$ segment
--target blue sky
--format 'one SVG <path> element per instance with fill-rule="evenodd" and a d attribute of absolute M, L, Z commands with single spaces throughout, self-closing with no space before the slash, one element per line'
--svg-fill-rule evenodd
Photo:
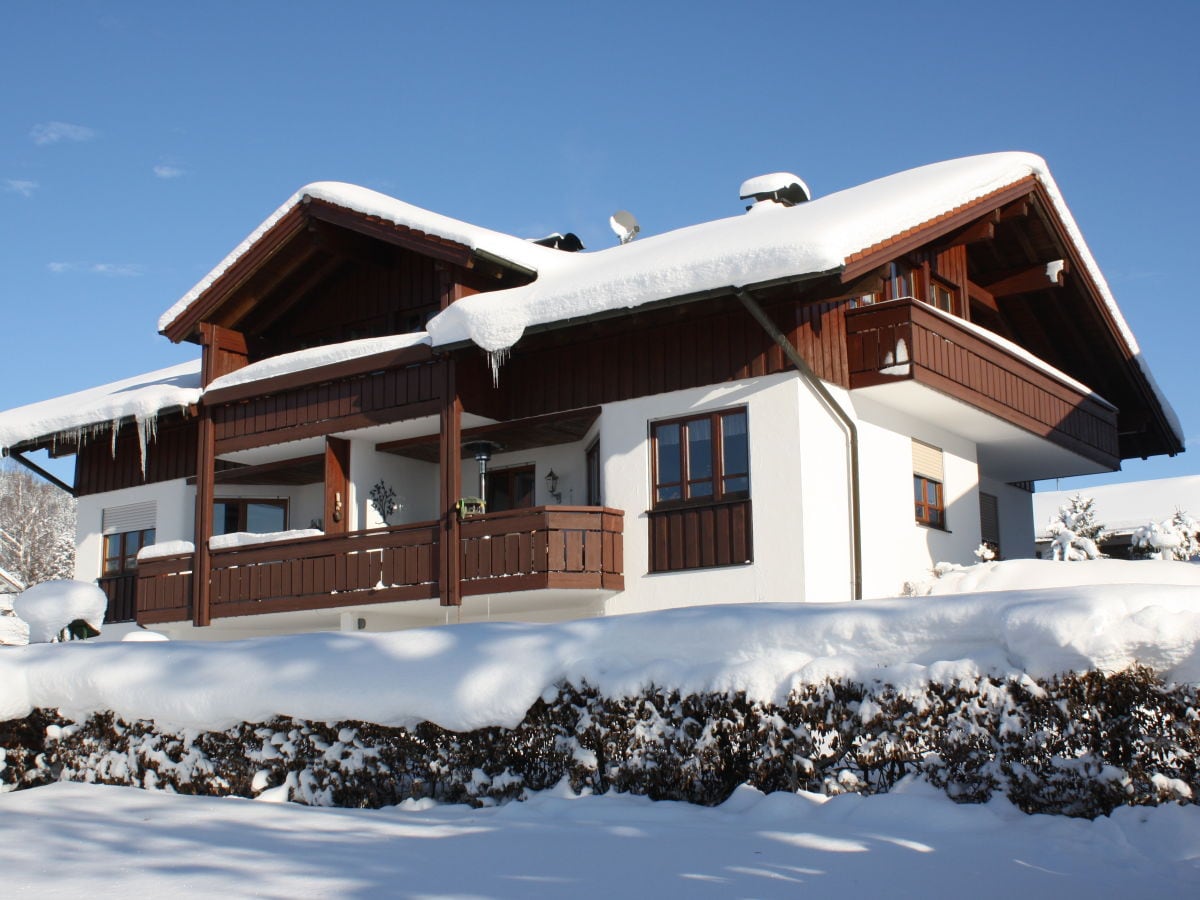
<path fill-rule="evenodd" d="M 156 319 L 297 188 L 316 179 L 352 181 L 467 221 L 527 237 L 572 229 L 593 249 L 614 243 L 606 218 L 619 207 L 634 210 L 647 234 L 740 212 L 737 188 L 745 177 L 781 169 L 796 172 L 820 195 L 913 166 L 974 153 L 1021 148 L 1045 156 L 1150 363 L 1181 418 L 1192 451 L 1173 460 L 1129 461 L 1117 480 L 1200 473 L 1200 393 L 1196 386 L 1197 317 L 1193 271 L 1197 185 L 1200 3 L 1184 0 L 1128 5 L 1098 2 L 724 3 L 558 3 L 208 2 L 190 5 L 109 1 L 8 5 L 0 64 L 0 286 L 5 338 L 0 359 L 0 409 L 16 406 L 193 358 L 197 350 L 156 335 Z"/>

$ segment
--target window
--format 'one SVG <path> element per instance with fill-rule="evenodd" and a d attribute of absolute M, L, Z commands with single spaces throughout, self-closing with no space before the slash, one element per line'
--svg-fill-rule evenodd
<path fill-rule="evenodd" d="M 585 455 L 585 460 L 587 484 L 587 506 L 602 506 L 600 453 L 599 448 L 599 440 L 595 440 L 587 449 Z"/>
<path fill-rule="evenodd" d="M 274 499 L 221 498 L 214 501 L 213 536 L 241 532 L 260 534 L 284 531 L 287 526 L 287 499 Z"/>
<path fill-rule="evenodd" d="M 102 575 L 106 577 L 129 574 L 135 570 L 137 553 L 142 547 L 155 543 L 156 501 L 144 502 L 106 508 L 102 512 L 103 558 L 102 563 Z"/>
<path fill-rule="evenodd" d="M 953 314 L 957 313 L 956 306 L 956 292 L 951 286 L 937 279 L 931 279 L 929 294 L 929 304 L 934 307 Z"/>
<path fill-rule="evenodd" d="M 991 494 L 980 492 L 979 496 L 981 525 L 981 543 L 985 545 L 996 554 L 996 558 L 1000 559 L 1000 535 L 998 505 L 998 498 Z"/>
<path fill-rule="evenodd" d="M 654 474 L 653 507 L 749 498 L 747 412 L 743 408 L 656 423 L 652 427 Z"/>
<path fill-rule="evenodd" d="M 912 457 L 915 509 L 915 518 L 918 523 L 941 529 L 946 528 L 944 493 L 943 489 L 944 479 L 943 455 L 940 449 L 920 441 L 912 439 Z"/>
<path fill-rule="evenodd" d="M 535 466 L 528 465 L 488 471 L 487 475 L 486 494 L 486 509 L 491 512 L 532 507 L 535 503 Z"/>
<path fill-rule="evenodd" d="M 149 528 L 104 535 L 104 554 L 102 576 L 113 576 L 131 573 L 136 569 L 138 551 L 145 546 L 155 543 L 155 528 Z"/>
<path fill-rule="evenodd" d="M 884 281 L 884 300 L 888 300 L 920 296 L 919 285 L 922 273 L 918 270 L 899 262 L 893 262 L 888 265 Z"/>

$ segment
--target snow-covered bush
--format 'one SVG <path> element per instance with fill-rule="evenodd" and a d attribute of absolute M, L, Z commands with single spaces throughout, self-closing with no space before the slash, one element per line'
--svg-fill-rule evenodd
<path fill-rule="evenodd" d="M 1064 561 L 1075 561 L 1100 558 L 1103 554 L 1099 551 L 1099 545 L 1105 537 L 1103 526 L 1096 521 L 1093 499 L 1077 494 L 1057 510 L 1057 514 L 1049 521 L 1048 529 L 1051 539 L 1052 559 Z"/>
<path fill-rule="evenodd" d="M 1200 556 L 1200 542 L 1197 537 L 1200 525 L 1182 510 L 1176 510 L 1172 518 L 1158 522 L 1150 522 L 1134 531 L 1132 537 L 1132 554 L 1134 558 L 1143 559 L 1172 560 L 1186 561 Z"/>
<path fill-rule="evenodd" d="M 89 637 L 100 633 L 107 606 L 107 597 L 97 585 L 73 580 L 46 581 L 26 590 L 12 603 L 15 614 L 29 626 L 29 643 L 42 643 Z"/>
<path fill-rule="evenodd" d="M 605 697 L 594 686 L 565 684 L 535 702 L 518 725 L 455 732 L 426 721 L 406 729 L 356 721 L 328 723 L 281 717 L 219 731 L 165 730 L 148 720 L 124 721 L 105 711 L 76 724 L 47 709 L 0 726 L 10 765 L 0 769 L 0 791 L 65 780 L 165 789 L 181 793 L 251 797 L 267 795 L 310 805 L 374 808 L 420 798 L 481 806 L 503 802 L 567 781 L 575 792 L 622 792 L 707 805 L 721 804 L 742 783 L 764 791 L 882 794 L 907 777 L 922 777 L 958 802 L 983 802 L 999 792 L 1025 811 L 1094 817 L 1120 806 L 1195 801 L 1200 792 L 1200 691 L 1193 685 L 1166 685 L 1149 669 L 1136 667 L 1114 674 L 1091 672 L 1044 679 L 973 677 L 901 691 L 887 685 L 828 680 L 798 686 L 782 704 L 750 700 L 742 693 L 687 693 L 651 688 L 634 697 Z"/>

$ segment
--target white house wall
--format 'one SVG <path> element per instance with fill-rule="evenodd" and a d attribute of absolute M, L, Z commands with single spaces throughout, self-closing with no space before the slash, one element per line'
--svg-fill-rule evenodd
<path fill-rule="evenodd" d="M 1032 555 L 1035 538 L 1035 531 L 1033 515 L 1033 493 L 989 477 L 980 475 L 980 490 L 993 495 L 997 498 L 1001 555 L 1005 559 L 1024 558 Z"/>
<path fill-rule="evenodd" d="M 93 581 L 102 574 L 103 552 L 102 519 L 104 509 L 151 501 L 156 503 L 156 541 L 192 540 L 194 528 L 194 506 L 195 488 L 182 479 L 169 481 L 79 497 L 77 503 L 75 578 L 85 581 Z"/>
<path fill-rule="evenodd" d="M 350 484 L 350 506 L 354 513 L 348 530 L 357 530 L 381 527 L 385 524 L 370 502 L 370 492 L 374 485 L 382 481 L 394 490 L 399 508 L 388 524 L 395 525 L 435 520 L 438 516 L 439 486 L 437 465 L 391 454 L 375 452 L 374 441 L 352 439 L 349 470 Z"/>
<path fill-rule="evenodd" d="M 902 590 L 904 582 L 923 576 L 936 562 L 975 563 L 974 551 L 980 544 L 979 477 L 975 443 L 864 398 L 853 398 L 859 419 L 864 565 L 864 598 L 894 596 Z M 912 442 L 914 438 L 942 449 L 945 480 L 943 486 L 946 511 L 946 529 L 931 528 L 914 521 Z"/>
<path fill-rule="evenodd" d="M 608 613 L 629 613 L 662 608 L 719 603 L 802 599 L 806 562 L 814 557 L 805 543 L 804 523 L 798 498 L 778 486 L 795 483 L 796 448 L 802 443 L 797 377 L 784 374 L 706 388 L 675 392 L 604 405 L 599 428 L 605 505 L 625 510 L 624 531 L 625 591 L 609 600 Z M 650 421 L 746 405 L 748 412 L 754 563 L 745 565 L 680 572 L 648 574 L 648 517 L 651 471 L 648 431 Z M 814 445 L 801 448 L 821 457 L 824 452 Z"/>

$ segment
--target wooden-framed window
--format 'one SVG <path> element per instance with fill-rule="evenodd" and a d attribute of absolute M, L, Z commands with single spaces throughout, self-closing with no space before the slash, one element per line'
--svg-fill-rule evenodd
<path fill-rule="evenodd" d="M 602 490 L 599 439 L 592 442 L 585 451 L 585 465 L 587 482 L 586 486 L 587 506 L 602 506 Z"/>
<path fill-rule="evenodd" d="M 745 407 L 653 423 L 651 429 L 654 489 L 652 505 L 656 508 L 692 503 L 706 503 L 749 498 L 749 466 L 747 412 Z"/>
<path fill-rule="evenodd" d="M 214 501 L 213 536 L 241 532 L 260 534 L 284 531 L 287 527 L 288 500 L 282 499 L 233 498 L 219 498 Z"/>
<path fill-rule="evenodd" d="M 929 286 L 928 299 L 929 305 L 955 315 L 959 314 L 957 297 L 958 293 L 956 289 L 947 282 L 935 277 L 931 277 Z"/>
<path fill-rule="evenodd" d="M 888 264 L 884 277 L 883 294 L 884 301 L 910 297 L 916 298 L 922 296 L 920 288 L 923 274 L 922 270 L 911 266 L 901 261 L 895 261 Z"/>
<path fill-rule="evenodd" d="M 535 468 L 532 464 L 487 471 L 486 510 L 492 512 L 533 507 L 535 503 Z"/>
<path fill-rule="evenodd" d="M 944 472 L 943 455 L 941 449 L 913 438 L 912 443 L 912 456 L 915 514 L 916 522 L 944 530 L 946 526 L 944 491 Z"/>
<path fill-rule="evenodd" d="M 109 534 L 104 536 L 102 576 L 113 576 L 131 573 L 136 569 L 138 552 L 145 546 L 155 543 L 155 527 Z"/>

